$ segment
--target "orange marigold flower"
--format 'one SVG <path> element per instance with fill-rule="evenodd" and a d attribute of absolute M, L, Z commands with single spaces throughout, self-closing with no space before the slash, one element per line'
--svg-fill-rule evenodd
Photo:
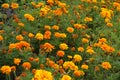
<path fill-rule="evenodd" d="M 4 40 L 3 39 L 3 38 L 0 34 L 0 41 Z"/>
<path fill-rule="evenodd" d="M 1 67 L 1 70 L 3 74 L 9 75 L 11 72 L 11 67 L 9 66 L 5 65 Z"/>
<path fill-rule="evenodd" d="M 51 35 L 51 33 L 48 29 L 47 31 L 45 31 L 44 35 L 44 39 L 50 39 Z"/>
<path fill-rule="evenodd" d="M 46 52 L 51 52 L 55 47 L 49 43 L 44 43 L 43 48 Z"/>
<path fill-rule="evenodd" d="M 66 34 L 65 33 L 61 33 L 60 36 L 62 38 L 66 38 Z"/>
<path fill-rule="evenodd" d="M 54 35 L 56 38 L 60 38 L 60 33 L 59 32 L 55 32 Z"/>
<path fill-rule="evenodd" d="M 16 71 L 16 66 L 11 66 L 11 71 Z"/>
<path fill-rule="evenodd" d="M 80 52 L 83 52 L 84 50 L 84 48 L 82 47 L 78 47 L 78 51 Z"/>
<path fill-rule="evenodd" d="M 101 67 L 107 70 L 111 69 L 112 67 L 110 63 L 108 62 L 102 62 L 101 66 L 103 66 Z"/>
<path fill-rule="evenodd" d="M 24 23 L 20 22 L 17 24 L 22 27 L 24 27 Z"/>
<path fill-rule="evenodd" d="M 22 35 L 17 35 L 16 38 L 16 40 L 20 40 L 20 41 L 24 39 Z"/>
<path fill-rule="evenodd" d="M 82 65 L 81 66 L 82 69 L 86 69 L 86 70 L 90 67 L 88 65 L 84 64 Z"/>
<path fill-rule="evenodd" d="M 108 27 L 112 27 L 113 25 L 113 24 L 109 22 L 106 24 Z"/>
<path fill-rule="evenodd" d="M 61 79 L 62 80 L 72 80 L 72 78 L 68 75 L 63 75 Z"/>
<path fill-rule="evenodd" d="M 9 8 L 9 4 L 8 3 L 4 3 L 3 5 L 2 3 L 2 8 L 7 8 L 5 9 Z"/>
<path fill-rule="evenodd" d="M 98 42 L 105 43 L 107 42 L 106 38 L 102 38 L 98 40 L 100 41 Z"/>
<path fill-rule="evenodd" d="M 63 13 L 63 12 L 61 8 L 58 8 L 52 12 L 57 16 L 61 16 Z"/>
<path fill-rule="evenodd" d="M 13 49 L 16 48 L 16 44 L 12 43 L 9 45 L 9 49 Z"/>
<path fill-rule="evenodd" d="M 86 52 L 90 54 L 94 54 L 95 53 L 93 49 L 87 49 Z"/>
<path fill-rule="evenodd" d="M 18 58 L 14 58 L 14 64 L 19 65 L 21 61 L 22 60 Z"/>
<path fill-rule="evenodd" d="M 65 54 L 65 52 L 61 50 L 59 50 L 58 52 L 57 50 L 57 54 L 59 57 L 63 57 Z"/>
<path fill-rule="evenodd" d="M 51 7 L 54 3 L 54 0 L 47 0 L 47 2 Z"/>
<path fill-rule="evenodd" d="M 90 41 L 86 38 L 83 38 L 82 41 L 84 43 L 88 43 Z"/>
<path fill-rule="evenodd" d="M 20 6 L 16 3 L 12 3 L 11 6 L 12 9 L 16 9 Z"/>
<path fill-rule="evenodd" d="M 67 50 L 68 49 L 68 45 L 65 43 L 63 43 L 59 45 L 59 48 L 62 50 Z"/>
<path fill-rule="evenodd" d="M 48 25 L 46 25 L 44 26 L 45 30 L 50 30 L 52 28 Z"/>
<path fill-rule="evenodd" d="M 70 27 L 69 28 L 68 26 L 67 31 L 70 33 L 74 32 L 74 28 Z"/>
<path fill-rule="evenodd" d="M 59 30 L 59 26 L 55 25 L 51 27 L 53 28 L 51 29 L 58 30 Z"/>
<path fill-rule="evenodd" d="M 83 76 L 85 75 L 84 71 L 80 70 L 76 70 L 75 69 L 74 74 L 76 77 Z"/>
<path fill-rule="evenodd" d="M 86 22 L 90 22 L 94 20 L 93 19 L 89 17 L 85 17 L 84 21 Z"/>
<path fill-rule="evenodd" d="M 31 63 L 27 62 L 24 62 L 22 65 L 22 66 L 25 70 L 29 70 L 31 67 Z"/>
<path fill-rule="evenodd" d="M 32 33 L 30 33 L 28 34 L 29 38 L 33 38 L 34 36 L 34 34 Z"/>

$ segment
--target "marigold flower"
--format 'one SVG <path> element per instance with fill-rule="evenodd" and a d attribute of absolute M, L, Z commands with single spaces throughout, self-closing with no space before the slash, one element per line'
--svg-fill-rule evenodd
<path fill-rule="evenodd" d="M 14 64 L 19 65 L 21 61 L 22 60 L 18 58 L 14 58 Z"/>
<path fill-rule="evenodd" d="M 59 26 L 55 25 L 51 27 L 53 28 L 51 29 L 58 30 L 59 30 Z"/>
<path fill-rule="evenodd" d="M 38 32 L 35 36 L 35 38 L 39 40 L 43 40 L 43 34 L 39 33 Z"/>
<path fill-rule="evenodd" d="M 20 6 L 16 3 L 12 3 L 11 6 L 12 9 L 15 9 L 19 7 Z"/>
<path fill-rule="evenodd" d="M 20 41 L 24 39 L 22 35 L 17 35 L 16 38 L 16 40 L 20 40 Z"/>
<path fill-rule="evenodd" d="M 81 29 L 84 27 L 80 24 L 76 24 L 78 23 L 74 24 L 74 28 Z"/>
<path fill-rule="evenodd" d="M 60 36 L 62 38 L 66 38 L 66 34 L 65 33 L 61 33 Z"/>
<path fill-rule="evenodd" d="M 52 12 L 57 16 L 61 16 L 63 13 L 63 12 L 61 8 L 58 8 Z"/>
<path fill-rule="evenodd" d="M 67 31 L 70 33 L 74 32 L 74 28 L 70 27 L 69 28 L 68 26 Z"/>
<path fill-rule="evenodd" d="M 62 50 L 67 50 L 68 49 L 68 45 L 65 43 L 63 43 L 59 45 L 59 48 Z"/>
<path fill-rule="evenodd" d="M 44 26 L 45 30 L 50 30 L 52 28 L 48 25 L 46 25 Z"/>
<path fill-rule="evenodd" d="M 101 67 L 107 70 L 111 69 L 112 67 L 110 63 L 108 62 L 102 62 L 101 66 L 103 66 Z"/>
<path fill-rule="evenodd" d="M 3 38 L 0 34 L 0 41 L 4 40 L 3 39 Z"/>
<path fill-rule="evenodd" d="M 49 43 L 44 43 L 43 48 L 46 52 L 51 52 L 55 47 Z"/>
<path fill-rule="evenodd" d="M 11 66 L 11 71 L 16 71 L 16 66 Z"/>
<path fill-rule="evenodd" d="M 112 27 L 113 25 L 113 24 L 109 22 L 106 24 L 108 27 Z"/>
<path fill-rule="evenodd" d="M 86 69 L 86 70 L 90 67 L 88 65 L 84 64 L 82 65 L 81 66 L 82 69 Z"/>
<path fill-rule="evenodd" d="M 34 21 L 34 17 L 32 15 L 28 14 L 24 14 L 24 17 L 30 21 Z"/>
<path fill-rule="evenodd" d="M 83 52 L 84 50 L 84 48 L 83 47 L 79 47 L 77 48 L 79 52 Z"/>
<path fill-rule="evenodd" d="M 54 0 L 47 0 L 47 2 L 51 7 L 54 3 Z"/>
<path fill-rule="evenodd" d="M 8 3 L 4 3 L 3 5 L 2 3 L 2 8 L 6 8 L 5 9 L 9 8 L 9 4 Z"/>
<path fill-rule="evenodd" d="M 21 22 L 19 22 L 18 25 L 22 27 L 24 27 L 24 24 Z"/>
<path fill-rule="evenodd" d="M 61 79 L 62 80 L 72 80 L 72 78 L 68 75 L 63 75 Z"/>
<path fill-rule="evenodd" d="M 65 54 L 65 52 L 61 50 L 59 50 L 58 52 L 57 50 L 57 54 L 59 57 L 63 57 Z"/>
<path fill-rule="evenodd" d="M 5 65 L 1 67 L 1 70 L 3 74 L 9 75 L 11 72 L 11 67 L 9 66 Z"/>
<path fill-rule="evenodd" d="M 34 36 L 34 34 L 32 33 L 30 33 L 28 34 L 29 38 L 33 38 Z"/>
<path fill-rule="evenodd" d="M 74 54 L 73 61 L 75 62 L 79 62 L 83 59 L 82 58 L 80 55 L 76 54 L 75 56 Z"/>
<path fill-rule="evenodd" d="M 86 52 L 90 54 L 94 54 L 95 53 L 93 49 L 87 49 Z"/>
<path fill-rule="evenodd" d="M 47 31 L 45 31 L 44 35 L 44 39 L 50 39 L 51 35 L 51 33 L 48 29 Z"/>
<path fill-rule="evenodd" d="M 53 77 L 51 72 L 45 70 L 39 69 L 41 70 L 36 70 L 35 73 L 34 78 L 31 79 L 33 80 L 53 80 Z"/>
<path fill-rule="evenodd" d="M 107 42 L 106 38 L 102 38 L 98 40 L 100 41 L 98 42 L 105 43 Z"/>
<path fill-rule="evenodd" d="M 29 70 L 31 68 L 31 64 L 28 62 L 24 62 L 22 65 L 22 66 L 25 70 Z"/>
<path fill-rule="evenodd" d="M 84 71 L 80 70 L 76 70 L 75 69 L 74 74 L 76 77 L 83 76 L 85 75 Z"/>
<path fill-rule="evenodd" d="M 89 17 L 85 17 L 84 21 L 86 22 L 90 22 L 94 20 L 93 19 Z"/>
<path fill-rule="evenodd" d="M 60 36 L 61 36 L 59 32 L 55 32 L 54 35 L 56 38 L 60 38 Z"/>
<path fill-rule="evenodd" d="M 88 43 L 90 41 L 86 38 L 83 38 L 82 41 L 84 43 Z"/>

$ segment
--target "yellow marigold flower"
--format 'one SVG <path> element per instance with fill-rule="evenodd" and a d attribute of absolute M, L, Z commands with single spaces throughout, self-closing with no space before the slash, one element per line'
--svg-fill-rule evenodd
<path fill-rule="evenodd" d="M 88 43 L 90 41 L 86 38 L 83 38 L 82 41 L 84 43 Z"/>
<path fill-rule="evenodd" d="M 57 54 L 59 57 L 63 57 L 65 53 L 64 51 L 60 50 L 58 52 L 57 50 Z"/>
<path fill-rule="evenodd" d="M 17 35 L 16 38 L 16 40 L 23 40 L 24 39 L 22 35 Z"/>
<path fill-rule="evenodd" d="M 14 64 L 19 65 L 21 61 L 22 60 L 18 58 L 14 58 Z"/>
<path fill-rule="evenodd" d="M 72 56 L 70 55 L 66 56 L 70 59 L 72 59 Z"/>
<path fill-rule="evenodd" d="M 29 70 L 31 67 L 31 63 L 27 62 L 24 62 L 22 65 L 22 66 L 25 70 Z"/>
<path fill-rule="evenodd" d="M 34 36 L 34 34 L 32 33 L 30 33 L 28 34 L 29 38 L 33 38 Z"/>
<path fill-rule="evenodd" d="M 34 17 L 32 15 L 28 14 L 24 14 L 24 17 L 30 21 L 34 21 Z"/>
<path fill-rule="evenodd" d="M 82 47 L 78 47 L 78 51 L 80 52 L 83 52 L 84 50 L 84 48 Z"/>
<path fill-rule="evenodd" d="M 5 65 L 1 67 L 1 72 L 4 74 L 9 75 L 11 72 L 11 68 L 12 67 Z"/>
<path fill-rule="evenodd" d="M 16 3 L 12 3 L 11 6 L 12 9 L 15 9 L 19 7 L 20 6 Z"/>
<path fill-rule="evenodd" d="M 68 45 L 65 43 L 63 43 L 59 45 L 59 48 L 62 50 L 67 50 L 68 49 Z"/>
<path fill-rule="evenodd" d="M 58 30 L 59 30 L 59 26 L 55 25 L 51 27 L 53 28 L 51 29 Z"/>
<path fill-rule="evenodd" d="M 86 52 L 90 54 L 94 54 L 95 53 L 93 49 L 87 49 Z"/>
<path fill-rule="evenodd" d="M 89 17 L 85 17 L 84 21 L 86 22 L 90 22 L 94 20 L 93 19 Z"/>
<path fill-rule="evenodd" d="M 37 33 L 35 37 L 35 38 L 39 40 L 43 40 L 43 34 L 39 33 Z"/>
<path fill-rule="evenodd" d="M 19 22 L 18 25 L 22 27 L 24 27 L 24 24 L 21 22 Z"/>
<path fill-rule="evenodd" d="M 84 71 L 80 70 L 76 70 L 75 69 L 74 74 L 76 77 L 83 76 L 85 75 Z"/>
<path fill-rule="evenodd" d="M 73 61 L 75 62 L 79 62 L 83 59 L 82 58 L 80 55 L 76 54 L 75 56 L 74 54 Z"/>
<path fill-rule="evenodd" d="M 70 33 L 74 32 L 74 28 L 70 27 L 69 28 L 68 26 L 67 31 Z"/>
<path fill-rule="evenodd" d="M 112 67 L 110 63 L 108 62 L 102 62 L 101 66 L 103 66 L 101 67 L 107 70 L 111 69 Z"/>
<path fill-rule="evenodd" d="M 11 43 L 9 46 L 9 48 L 10 50 L 16 48 L 16 44 L 15 43 Z"/>
<path fill-rule="evenodd" d="M 49 43 L 44 43 L 43 48 L 46 52 L 51 52 L 55 47 Z"/>
<path fill-rule="evenodd" d="M 84 64 L 82 65 L 81 66 L 82 69 L 86 69 L 86 70 L 90 67 L 88 65 Z"/>
<path fill-rule="evenodd" d="M 31 79 L 33 80 L 54 80 L 51 72 L 45 70 L 39 69 L 41 70 L 36 70 L 35 73 L 34 78 Z"/>
<path fill-rule="evenodd" d="M 71 61 L 68 61 L 64 62 L 63 66 L 65 69 L 78 70 L 78 66 L 77 66 Z"/>
<path fill-rule="evenodd" d="M 4 3 L 3 5 L 2 3 L 2 8 L 7 8 L 5 9 L 9 8 L 9 4 L 8 3 Z"/>
<path fill-rule="evenodd" d="M 62 80 L 72 80 L 72 78 L 68 75 L 63 75 L 61 79 Z"/>
<path fill-rule="evenodd" d="M 62 38 L 66 38 L 66 34 L 64 33 L 60 33 L 60 37 Z"/>
<path fill-rule="evenodd" d="M 0 34 L 0 41 L 4 40 L 3 39 L 3 38 Z"/>

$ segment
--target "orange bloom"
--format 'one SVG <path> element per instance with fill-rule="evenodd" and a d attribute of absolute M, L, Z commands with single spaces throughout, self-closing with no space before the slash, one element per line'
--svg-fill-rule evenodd
<path fill-rule="evenodd" d="M 16 9 L 20 6 L 16 3 L 12 3 L 11 6 L 12 9 Z"/>
<path fill-rule="evenodd" d="M 62 50 L 67 50 L 68 49 L 68 45 L 65 43 L 63 43 L 59 45 L 59 48 Z"/>
<path fill-rule="evenodd" d="M 25 70 L 29 70 L 31 68 L 31 64 L 28 62 L 24 62 L 22 65 L 22 66 Z"/>
<path fill-rule="evenodd" d="M 30 21 L 34 21 L 34 17 L 32 15 L 28 14 L 24 14 L 24 17 Z"/>
<path fill-rule="evenodd" d="M 64 51 L 60 50 L 58 52 L 57 50 L 57 54 L 59 57 L 63 57 L 65 53 Z"/>
<path fill-rule="evenodd" d="M 82 41 L 84 43 L 88 43 L 90 41 L 86 38 L 83 38 Z"/>
<path fill-rule="evenodd" d="M 4 40 L 3 39 L 3 38 L 0 34 L 0 41 Z"/>
<path fill-rule="evenodd" d="M 8 3 L 4 3 L 3 5 L 2 3 L 2 8 L 7 8 L 5 9 L 9 8 L 9 4 Z"/>
<path fill-rule="evenodd" d="M 16 40 L 20 40 L 20 41 L 24 39 L 22 35 L 17 35 L 16 38 Z"/>
<path fill-rule="evenodd" d="M 69 28 L 68 26 L 67 31 L 70 33 L 74 32 L 74 28 L 70 27 Z"/>
<path fill-rule="evenodd" d="M 107 70 L 112 68 L 111 64 L 108 62 L 102 62 L 101 66 L 103 66 L 101 67 Z"/>
<path fill-rule="evenodd" d="M 11 71 L 16 71 L 16 66 L 11 66 Z"/>
<path fill-rule="evenodd" d="M 34 36 L 34 34 L 32 33 L 30 33 L 28 34 L 29 38 L 33 38 Z"/>
<path fill-rule="evenodd" d="M 72 78 L 68 75 L 63 75 L 61 80 L 72 80 Z"/>
<path fill-rule="evenodd" d="M 51 27 L 53 28 L 51 29 L 58 30 L 59 30 L 59 26 L 55 25 Z"/>
<path fill-rule="evenodd" d="M 21 61 L 22 60 L 18 58 L 14 58 L 14 64 L 19 65 Z"/>
<path fill-rule="evenodd" d="M 1 69 L 2 73 L 7 75 L 11 73 L 11 68 L 12 67 L 8 66 L 5 65 L 1 67 Z"/>
<path fill-rule="evenodd" d="M 80 70 L 76 70 L 75 69 L 74 74 L 76 77 L 83 76 L 85 75 L 84 71 Z"/>
<path fill-rule="evenodd" d="M 80 67 L 83 69 L 87 69 L 86 70 L 89 68 L 88 65 L 84 64 Z"/>
<path fill-rule="evenodd" d="M 48 25 L 46 25 L 44 26 L 45 30 L 50 30 L 52 28 Z"/>
<path fill-rule="evenodd" d="M 61 16 L 63 13 L 61 8 L 57 8 L 54 12 L 55 15 L 57 16 Z"/>
<path fill-rule="evenodd" d="M 22 27 L 24 27 L 24 24 L 21 22 L 19 22 L 18 25 Z"/>
<path fill-rule="evenodd" d="M 84 50 L 84 48 L 82 47 L 78 47 L 78 51 L 80 52 L 83 52 Z"/>
<path fill-rule="evenodd" d="M 45 31 L 44 35 L 44 39 L 50 39 L 51 35 L 51 32 L 47 30 L 48 31 Z"/>
<path fill-rule="evenodd" d="M 51 52 L 55 47 L 49 43 L 44 43 L 43 48 L 46 52 Z"/>

